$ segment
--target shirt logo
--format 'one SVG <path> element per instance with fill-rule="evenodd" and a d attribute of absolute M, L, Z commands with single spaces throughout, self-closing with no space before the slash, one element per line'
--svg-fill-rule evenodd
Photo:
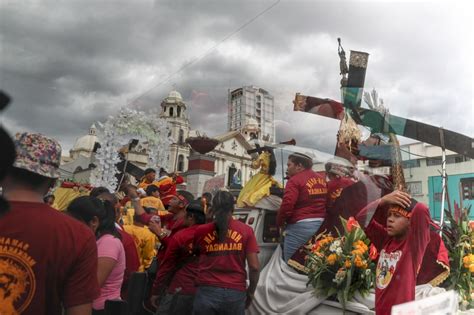
<path fill-rule="evenodd" d="M 380 251 L 380 255 L 376 269 L 376 285 L 378 289 L 385 289 L 389 284 L 391 280 L 396 269 L 397 264 L 400 259 L 402 255 L 402 251 L 397 251 L 390 253 L 385 252 L 385 250 Z"/>
<path fill-rule="evenodd" d="M 36 283 L 34 274 L 32 268 L 37 262 L 26 253 L 30 245 L 15 239 L 4 237 L 0 237 L 0 314 L 11 315 L 21 314 L 30 304 L 34 295 Z"/>
<path fill-rule="evenodd" d="M 239 232 L 229 229 L 228 228 L 227 234 L 227 238 L 226 243 L 216 243 L 217 239 L 217 233 L 216 231 L 209 233 L 204 237 L 206 252 L 229 251 L 242 251 L 243 246 L 242 245 L 242 236 Z"/>

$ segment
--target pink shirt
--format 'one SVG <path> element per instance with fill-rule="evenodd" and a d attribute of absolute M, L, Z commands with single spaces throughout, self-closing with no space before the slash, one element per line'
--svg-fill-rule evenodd
<path fill-rule="evenodd" d="M 94 310 L 100 310 L 104 309 L 106 300 L 115 299 L 120 299 L 120 291 L 123 280 L 125 267 L 125 253 L 124 248 L 120 239 L 114 237 L 114 236 L 107 234 L 97 240 L 98 257 L 107 257 L 116 260 L 117 262 L 101 288 L 101 296 L 94 300 L 92 305 Z"/>

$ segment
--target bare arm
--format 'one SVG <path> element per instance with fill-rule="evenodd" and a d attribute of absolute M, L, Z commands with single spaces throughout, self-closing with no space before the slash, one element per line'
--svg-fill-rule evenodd
<path fill-rule="evenodd" d="M 98 273 L 97 271 L 99 287 L 103 288 L 102 287 L 108 277 L 117 263 L 118 262 L 114 259 L 109 257 L 99 257 L 98 260 Z"/>
<path fill-rule="evenodd" d="M 75 306 L 69 307 L 66 309 L 66 315 L 91 315 L 92 309 L 92 304 L 90 303 L 86 304 L 78 305 Z"/>
<path fill-rule="evenodd" d="M 257 253 L 253 252 L 249 252 L 246 256 L 249 270 L 249 286 L 247 289 L 247 295 L 246 308 L 249 306 L 253 298 L 253 295 L 256 289 L 259 278 L 260 270 L 260 266 Z"/>

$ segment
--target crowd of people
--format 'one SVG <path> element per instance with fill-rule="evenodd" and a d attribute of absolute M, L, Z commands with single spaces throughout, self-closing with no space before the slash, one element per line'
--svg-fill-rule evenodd
<path fill-rule="evenodd" d="M 176 184 L 183 182 L 183 178 L 160 169 L 158 180 L 154 169 L 146 169 L 144 178 L 135 186 L 127 184 L 121 188 L 126 198 L 119 199 L 118 195 L 103 187 L 95 187 L 89 194 L 72 200 L 64 214 L 50 207 L 52 197 L 48 194 L 59 176 L 61 147 L 57 141 L 39 134 L 23 133 L 15 135 L 16 158 L 12 166 L 7 168 L 2 183 L 3 195 L 9 206 L 2 206 L 0 220 L 0 314 L 66 314 L 70 315 L 105 314 L 106 300 L 127 299 L 129 279 L 134 272 L 146 272 L 149 278 L 146 294 L 149 308 L 157 314 L 244 314 L 246 307 L 251 303 L 259 278 L 260 267 L 258 256 L 259 249 L 252 227 L 233 218 L 236 197 L 226 191 L 219 191 L 213 196 L 208 193 L 196 199 L 187 191 L 177 191 Z M 430 213 L 425 205 L 415 202 L 407 193 L 397 190 L 361 208 L 356 218 L 380 253 L 376 279 L 376 314 L 389 314 L 393 305 L 413 300 L 416 278 L 429 238 Z M 343 188 L 353 183 L 347 175 L 342 182 L 338 167 L 327 170 L 328 178 L 312 170 L 312 160 L 305 155 L 296 153 L 289 156 L 287 164 L 288 179 L 277 218 L 278 225 L 283 229 L 283 258 L 286 262 L 318 231 L 325 221 L 327 205 L 337 198 Z M 383 208 L 386 213 L 386 228 L 372 219 L 376 211 Z M 391 266 L 391 277 L 379 277 L 381 266 Z"/>
<path fill-rule="evenodd" d="M 118 195 L 103 187 L 96 187 L 87 195 L 72 200 L 64 213 L 51 208 L 53 197 L 49 193 L 58 178 L 61 148 L 57 141 L 39 134 L 20 133 L 13 140 L 16 151 L 15 163 L 5 169 L 5 176 L 1 182 L 3 196 L 8 203 L 2 205 L 0 220 L 0 262 L 2 266 L 0 274 L 0 314 L 66 314 L 70 315 L 105 314 L 106 300 L 127 299 L 129 279 L 133 273 L 142 271 L 148 274 L 147 300 L 151 309 L 158 314 L 241 314 L 250 302 L 257 283 L 260 268 L 257 255 L 258 247 L 252 228 L 232 218 L 234 196 L 223 190 L 213 196 L 206 194 L 195 200 L 187 191 L 176 191 L 176 184 L 182 182 L 182 177 L 175 175 L 168 176 L 162 168 L 159 179 L 155 180 L 156 170 L 146 169 L 144 179 L 136 186 L 129 185 L 122 187 L 126 197 L 119 200 Z M 247 287 L 247 263 L 250 283 Z"/>

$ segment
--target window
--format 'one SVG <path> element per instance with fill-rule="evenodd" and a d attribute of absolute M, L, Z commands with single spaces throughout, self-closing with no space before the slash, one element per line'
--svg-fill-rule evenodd
<path fill-rule="evenodd" d="M 179 131 L 179 135 L 178 142 L 179 144 L 183 144 L 184 142 L 184 132 L 181 128 Z"/>
<path fill-rule="evenodd" d="M 182 172 L 183 172 L 184 168 L 184 159 L 183 155 L 179 155 L 178 160 L 177 171 Z"/>
<path fill-rule="evenodd" d="M 463 200 L 474 200 L 474 177 L 470 177 L 472 178 L 467 178 L 461 179 L 461 185 Z"/>
<path fill-rule="evenodd" d="M 173 117 L 173 107 L 170 107 L 169 112 L 169 116 L 172 117 Z"/>
<path fill-rule="evenodd" d="M 267 212 L 265 215 L 264 219 L 263 236 L 263 242 L 268 243 L 278 243 L 280 237 L 279 228 L 276 222 L 276 212 Z"/>
<path fill-rule="evenodd" d="M 411 168 L 420 167 L 420 160 L 418 159 L 415 159 L 411 160 L 406 160 L 402 162 L 403 168 Z"/>
<path fill-rule="evenodd" d="M 431 166 L 440 165 L 442 164 L 442 158 L 440 157 L 435 157 L 431 158 L 427 158 L 427 166 Z"/>
<path fill-rule="evenodd" d="M 422 189 L 422 182 L 420 181 L 416 181 L 418 182 L 407 182 L 407 186 L 408 192 L 412 195 L 421 195 L 423 194 Z"/>
<path fill-rule="evenodd" d="M 181 108 L 179 105 L 177 108 L 177 117 L 181 117 Z"/>

